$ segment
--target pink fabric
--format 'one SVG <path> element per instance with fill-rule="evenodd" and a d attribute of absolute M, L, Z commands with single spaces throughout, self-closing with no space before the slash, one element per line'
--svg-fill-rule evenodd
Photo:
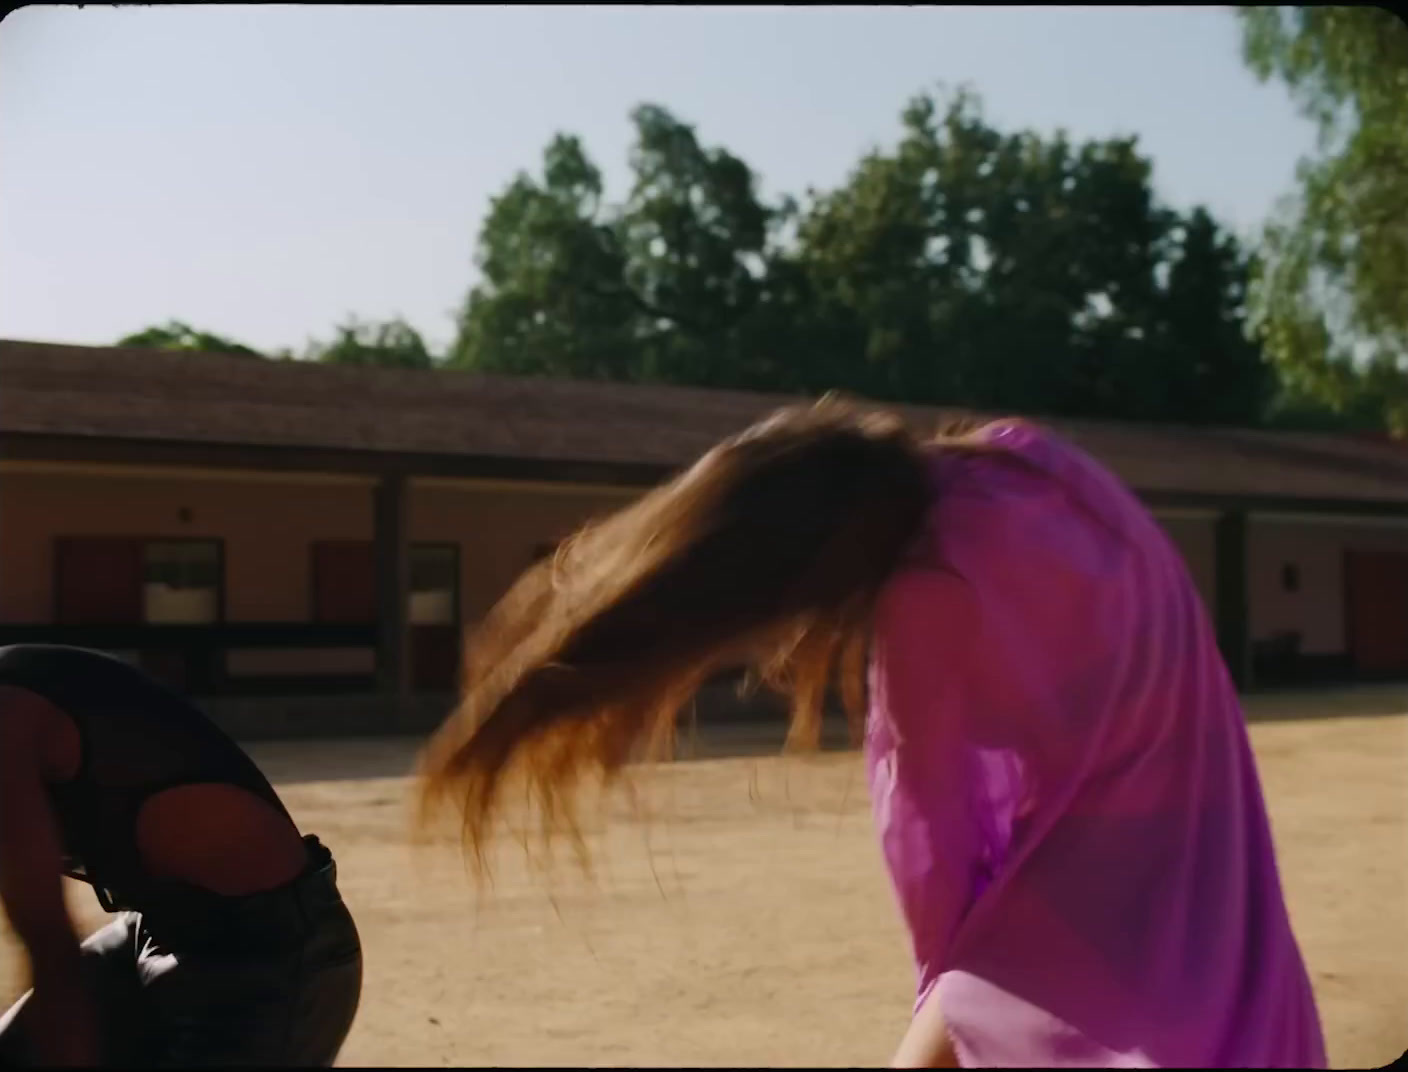
<path fill-rule="evenodd" d="M 1217 649 L 1209 621 L 1177 551 L 1132 494 L 1084 454 L 1020 422 L 990 427 L 988 440 L 1026 461 L 934 453 L 935 504 L 925 537 L 881 598 L 873 649 L 867 749 L 873 805 L 882 848 L 912 938 L 921 1003 L 934 993 L 964 1066 L 1325 1067 L 1324 1045 L 1309 980 L 1286 914 L 1267 817 L 1238 699 Z"/>

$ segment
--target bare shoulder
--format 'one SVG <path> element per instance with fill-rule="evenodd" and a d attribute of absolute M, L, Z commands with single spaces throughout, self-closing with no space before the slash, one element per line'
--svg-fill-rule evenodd
<path fill-rule="evenodd" d="M 52 703 L 42 696 L 28 689 L 11 685 L 0 684 L 0 741 L 17 743 L 30 738 L 56 719 L 67 718 Z"/>
<path fill-rule="evenodd" d="M 0 685 L 0 764 L 27 756 L 37 756 L 45 769 L 46 776 L 62 779 L 71 777 L 77 768 L 80 752 L 77 727 L 63 711 L 43 696 L 26 688 L 10 685 Z"/>

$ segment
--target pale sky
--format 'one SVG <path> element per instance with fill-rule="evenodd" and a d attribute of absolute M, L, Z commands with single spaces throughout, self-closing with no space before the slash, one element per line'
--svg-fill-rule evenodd
<path fill-rule="evenodd" d="M 625 194 L 630 108 L 651 100 L 695 125 L 705 145 L 724 144 L 758 172 L 765 195 L 836 185 L 868 147 L 893 144 L 905 100 L 938 82 L 972 84 L 1000 129 L 1069 130 L 1077 139 L 1135 133 L 1152 160 L 1158 194 L 1180 209 L 1204 202 L 1223 220 L 1249 235 L 1294 183 L 1295 160 L 1313 146 L 1313 133 L 1279 85 L 1260 86 L 1240 62 L 1236 21 L 1226 8 L 785 7 L 347 7 L 343 6 L 27 7 L 0 22 L 0 337 L 99 344 L 173 317 L 261 348 L 302 347 L 351 313 L 367 319 L 403 315 L 438 349 L 454 336 L 453 314 L 474 280 L 473 245 L 489 200 L 521 169 L 536 169 L 542 148 L 556 130 L 578 133 L 607 176 L 609 196 Z"/>

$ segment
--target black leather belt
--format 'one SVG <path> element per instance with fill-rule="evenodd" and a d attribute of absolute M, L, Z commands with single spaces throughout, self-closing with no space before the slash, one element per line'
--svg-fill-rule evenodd
<path fill-rule="evenodd" d="M 313 835 L 303 838 L 309 854 L 309 864 L 297 878 L 279 888 L 238 897 L 224 897 L 207 891 L 185 887 L 144 899 L 140 907 L 144 925 L 162 945 L 175 949 L 236 949 L 263 950 L 302 943 L 324 911 L 342 901 L 336 882 L 336 864 L 327 848 Z"/>

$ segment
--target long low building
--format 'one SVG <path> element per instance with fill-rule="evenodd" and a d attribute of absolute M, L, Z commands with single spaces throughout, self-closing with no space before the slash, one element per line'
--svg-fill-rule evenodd
<path fill-rule="evenodd" d="M 442 697 L 453 689 L 462 631 L 487 610 L 519 572 L 587 518 L 624 502 L 787 399 L 739 392 L 321 366 L 237 357 L 0 341 L 0 643 L 39 641 L 84 644 L 124 654 L 188 692 L 209 697 L 365 697 L 388 719 L 421 696 Z M 1104 461 L 1144 498 L 1181 549 L 1212 615 L 1230 668 L 1244 686 L 1408 676 L 1408 446 L 1368 437 L 1058 421 L 1059 431 Z M 905 416 L 925 426 L 943 415 L 906 407 Z"/>

